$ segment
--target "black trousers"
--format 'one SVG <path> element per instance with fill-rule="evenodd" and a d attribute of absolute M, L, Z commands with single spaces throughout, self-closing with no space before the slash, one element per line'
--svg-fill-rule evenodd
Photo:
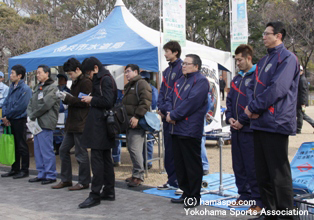
<path fill-rule="evenodd" d="M 11 171 L 20 171 L 28 172 L 29 166 L 29 151 L 28 146 L 26 140 L 26 124 L 27 120 L 28 119 L 25 118 L 21 119 L 14 119 L 10 120 L 12 134 L 14 135 L 15 149 L 15 161 L 12 165 L 11 169 L 13 170 Z"/>
<path fill-rule="evenodd" d="M 225 97 L 225 93 L 223 88 L 222 90 L 220 90 L 221 95 L 222 93 L 222 99 L 223 101 Z"/>
<path fill-rule="evenodd" d="M 254 151 L 256 171 L 256 175 L 263 204 L 265 205 L 267 210 L 280 210 L 293 209 L 293 193 L 291 171 L 288 156 L 288 148 L 289 136 L 281 134 L 254 130 Z M 293 219 L 293 216 L 278 216 L 278 219 Z"/>
<path fill-rule="evenodd" d="M 172 135 L 172 143 L 174 158 L 174 162 L 176 174 L 178 182 L 180 189 L 184 191 L 182 197 L 194 198 L 199 199 L 200 197 L 200 191 L 202 182 L 203 170 L 201 156 L 201 139 L 175 135 Z"/>
<path fill-rule="evenodd" d="M 100 198 L 101 189 L 105 194 L 109 194 L 111 195 L 115 193 L 114 187 L 115 183 L 115 178 L 113 164 L 112 160 L 111 149 L 103 150 L 101 150 L 91 149 L 91 164 L 93 176 L 92 180 L 92 184 L 91 188 L 90 197 L 97 199 L 101 199 Z"/>

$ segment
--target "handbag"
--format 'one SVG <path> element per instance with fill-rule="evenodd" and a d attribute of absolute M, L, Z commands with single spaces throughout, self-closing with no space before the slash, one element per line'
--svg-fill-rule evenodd
<path fill-rule="evenodd" d="M 128 119 L 126 110 L 123 104 L 122 103 L 118 103 L 114 105 L 114 106 L 111 110 L 107 111 L 105 111 L 104 116 L 107 117 L 107 129 L 108 127 L 107 133 L 109 137 L 114 138 L 116 135 L 121 134 L 125 134 L 127 131 L 129 127 L 129 121 Z"/>
<path fill-rule="evenodd" d="M 145 117 L 140 118 L 138 123 L 143 129 L 152 132 L 161 130 L 160 129 L 160 121 L 156 113 L 149 112 L 145 112 L 147 113 L 143 116 Z"/>
<path fill-rule="evenodd" d="M 104 110 L 104 115 L 106 119 L 107 129 L 107 134 L 109 138 L 115 138 L 116 136 L 117 135 L 126 133 L 128 128 L 129 128 L 129 121 L 127 115 L 126 109 L 122 103 L 116 103 L 112 109 L 108 110 Z M 113 78 L 110 74 L 106 74 L 101 78 L 100 83 L 100 90 L 101 96 L 103 96 L 102 91 L 102 87 L 101 87 L 103 78 L 104 76 L 108 76 L 112 79 L 113 92 L 117 92 L 116 89 L 117 91 L 116 85 Z"/>
<path fill-rule="evenodd" d="M 4 134 L 1 135 L 0 140 L 0 163 L 6 165 L 12 165 L 15 161 L 15 149 L 14 136 L 15 135 L 11 134 L 11 128 L 9 125 L 8 127 L 4 127 Z"/>

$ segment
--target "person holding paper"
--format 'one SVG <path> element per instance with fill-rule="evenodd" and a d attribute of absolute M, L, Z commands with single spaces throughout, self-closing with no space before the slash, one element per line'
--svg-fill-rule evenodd
<path fill-rule="evenodd" d="M 90 107 L 83 132 L 81 144 L 83 148 L 91 148 L 91 166 L 93 175 L 91 187 L 91 191 L 85 201 L 79 204 L 79 208 L 87 208 L 99 205 L 101 200 L 114 201 L 115 199 L 115 178 L 113 164 L 112 162 L 111 149 L 115 147 L 115 138 L 110 137 L 107 133 L 108 129 L 107 122 L 107 117 L 104 116 L 104 111 L 112 109 L 117 98 L 117 87 L 115 81 L 108 70 L 104 68 L 101 62 L 96 57 L 91 57 L 85 59 L 82 63 L 82 72 L 88 75 L 92 82 L 92 92 L 90 96 L 83 96 L 81 100 L 84 103 L 88 104 Z"/>
<path fill-rule="evenodd" d="M 50 77 L 51 73 L 49 67 L 45 65 L 39 65 L 37 71 L 37 79 L 39 83 L 35 88 L 33 95 L 31 99 L 27 108 L 27 114 L 31 121 L 35 121 L 37 118 L 37 121 L 42 130 L 41 132 L 34 136 L 34 150 L 36 166 L 38 173 L 37 177 L 30 179 L 29 178 L 29 182 L 41 182 L 41 184 L 48 184 L 56 182 L 56 160 L 55 155 L 53 149 L 53 131 L 56 127 L 58 118 L 59 108 L 59 100 L 55 93 L 59 90 L 54 84 L 53 86 L 54 81 Z"/>
<path fill-rule="evenodd" d="M 81 100 L 78 95 L 84 93 L 86 95 L 91 93 L 92 89 L 92 80 L 82 73 L 81 68 L 81 64 L 76 58 L 72 58 L 63 64 L 63 70 L 68 73 L 73 82 L 71 88 L 70 95 L 60 91 L 57 92 L 57 96 L 62 100 L 64 104 L 68 105 L 68 116 L 65 125 L 65 136 L 60 148 L 61 172 L 61 182 L 50 188 L 59 189 L 66 187 L 70 190 L 79 190 L 89 188 L 89 184 L 91 180 L 89 159 L 87 149 L 81 146 L 82 133 L 84 129 L 86 120 L 89 110 L 89 105 Z M 77 184 L 72 187 L 72 171 L 70 151 L 75 145 L 75 156 L 79 166 L 79 180 Z"/>
<path fill-rule="evenodd" d="M 67 83 L 68 79 L 67 75 L 63 73 L 59 73 L 57 76 L 58 80 L 58 87 L 59 91 L 66 92 L 70 93 L 70 89 L 67 87 Z M 68 107 L 61 99 L 60 102 L 60 106 L 59 113 L 58 124 L 64 124 L 67 118 L 68 114 Z M 59 155 L 59 149 L 61 145 L 63 140 L 63 136 L 61 135 L 60 134 L 60 130 L 54 130 L 53 142 L 55 151 L 55 155 Z"/>
<path fill-rule="evenodd" d="M 11 171 L 7 173 L 1 175 L 1 177 L 8 177 L 13 176 L 14 179 L 23 178 L 29 176 L 29 151 L 28 146 L 26 142 L 26 126 L 27 116 L 26 111 L 29 101 L 32 96 L 32 92 L 30 88 L 24 82 L 24 78 L 26 73 L 26 69 L 20 65 L 16 65 L 12 67 L 11 72 L 10 79 L 12 83 L 9 89 L 9 93 L 3 104 L 2 108 L 3 112 L 3 116 L 2 120 L 5 126 L 11 126 L 11 131 L 14 136 L 15 148 L 15 163 L 12 164 Z"/>

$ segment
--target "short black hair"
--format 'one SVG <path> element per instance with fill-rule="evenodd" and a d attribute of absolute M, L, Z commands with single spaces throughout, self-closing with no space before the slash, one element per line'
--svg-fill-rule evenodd
<path fill-rule="evenodd" d="M 189 57 L 193 59 L 193 63 L 194 65 L 198 65 L 198 70 L 201 70 L 202 64 L 202 62 L 199 56 L 195 54 L 187 54 L 186 57 Z"/>
<path fill-rule="evenodd" d="M 99 67 L 98 68 L 99 70 L 103 69 L 103 65 L 102 64 L 98 59 L 94 57 L 89 57 L 91 58 L 86 58 L 82 63 L 81 67 L 83 68 L 81 69 L 84 74 L 85 74 L 89 71 L 93 71 L 95 65 Z"/>
<path fill-rule="evenodd" d="M 16 75 L 22 75 L 21 78 L 22 79 L 24 79 L 26 72 L 26 70 L 24 66 L 17 64 L 19 65 L 15 65 L 12 67 L 12 71 L 13 69 L 16 73 Z"/>
<path fill-rule="evenodd" d="M 180 58 L 181 54 L 181 48 L 180 44 L 176 41 L 170 41 L 166 43 L 163 47 L 164 50 L 168 49 L 172 51 L 172 53 L 177 52 L 178 52 L 176 56 L 178 58 Z"/>
<path fill-rule="evenodd" d="M 286 30 L 284 29 L 284 25 L 283 23 L 279 21 L 274 21 L 276 22 L 271 22 L 267 23 L 266 27 L 270 27 L 269 26 L 273 27 L 274 34 L 276 34 L 281 33 L 282 35 L 282 41 L 283 41 L 286 35 Z"/>
<path fill-rule="evenodd" d="M 248 58 L 247 57 L 247 56 L 251 56 L 253 59 L 253 48 L 250 46 L 246 44 L 242 44 L 240 45 L 236 48 L 235 53 L 237 55 L 241 53 L 242 57 Z"/>
<path fill-rule="evenodd" d="M 76 70 L 78 67 L 81 71 L 81 64 L 78 60 L 74 58 L 71 58 L 69 59 L 64 63 L 63 68 L 64 72 L 67 72 L 76 71 Z"/>
<path fill-rule="evenodd" d="M 138 65 L 134 64 L 129 64 L 125 67 L 125 71 L 127 68 L 131 68 L 133 72 L 134 71 L 137 70 L 138 74 L 140 74 L 139 67 Z"/>
<path fill-rule="evenodd" d="M 45 73 L 49 72 L 48 73 L 48 77 L 50 78 L 51 74 L 50 66 L 49 68 L 47 65 L 40 65 L 36 68 L 39 69 L 37 68 L 42 68 Z"/>

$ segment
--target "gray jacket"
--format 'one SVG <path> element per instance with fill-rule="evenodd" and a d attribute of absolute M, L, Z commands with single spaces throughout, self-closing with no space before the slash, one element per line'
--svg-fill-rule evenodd
<path fill-rule="evenodd" d="M 55 93 L 58 89 L 54 84 L 53 86 L 54 81 L 49 78 L 43 85 L 39 84 L 34 90 L 33 95 L 31 99 L 27 108 L 27 114 L 30 119 L 34 121 L 36 118 L 38 121 L 38 123 L 41 128 L 44 129 L 54 130 L 56 127 L 58 119 L 59 109 L 60 102 Z"/>

